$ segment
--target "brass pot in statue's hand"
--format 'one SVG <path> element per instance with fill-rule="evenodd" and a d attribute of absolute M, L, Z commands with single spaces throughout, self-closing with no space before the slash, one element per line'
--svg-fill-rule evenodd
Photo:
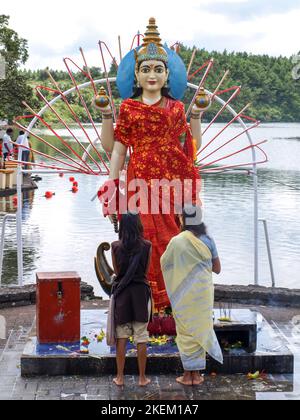
<path fill-rule="evenodd" d="M 202 87 L 199 92 L 195 100 L 195 105 L 200 109 L 203 111 L 204 111 L 210 108 L 211 104 L 211 97 L 207 94 L 205 93 L 205 89 Z"/>
<path fill-rule="evenodd" d="M 102 87 L 101 86 L 99 93 L 99 94 L 94 100 L 95 105 L 99 108 L 103 109 L 108 107 L 110 105 L 110 101 L 108 96 L 107 95 L 106 90 Z"/>

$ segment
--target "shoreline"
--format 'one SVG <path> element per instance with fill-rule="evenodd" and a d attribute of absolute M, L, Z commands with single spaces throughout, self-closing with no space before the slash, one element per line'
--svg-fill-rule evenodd
<path fill-rule="evenodd" d="M 275 288 L 249 285 L 250 286 L 230 285 L 215 285 L 215 303 L 224 302 L 229 302 L 233 304 L 273 307 L 290 308 L 300 308 L 300 289 Z M 36 284 L 31 284 L 20 287 L 12 286 L 4 286 L 0 287 L 0 309 L 14 308 L 35 305 L 36 301 Z M 108 300 L 95 296 L 94 292 L 94 288 L 86 283 L 81 282 L 81 297 L 82 301 L 101 301 L 108 304 Z"/>
<path fill-rule="evenodd" d="M 30 191 L 38 189 L 36 182 L 29 177 L 24 177 L 23 179 L 22 192 L 26 191 Z M 8 188 L 1 190 L 0 191 L 0 198 L 7 197 L 17 194 L 17 187 L 15 184 L 12 189 Z"/>

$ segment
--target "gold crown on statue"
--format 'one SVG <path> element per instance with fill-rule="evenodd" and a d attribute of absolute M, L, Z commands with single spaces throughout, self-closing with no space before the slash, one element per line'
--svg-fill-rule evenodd
<path fill-rule="evenodd" d="M 157 27 L 155 18 L 150 18 L 145 35 L 141 49 L 136 53 L 136 60 L 138 64 L 144 61 L 155 60 L 164 62 L 166 65 L 168 62 L 168 55 L 161 42 L 160 34 Z"/>

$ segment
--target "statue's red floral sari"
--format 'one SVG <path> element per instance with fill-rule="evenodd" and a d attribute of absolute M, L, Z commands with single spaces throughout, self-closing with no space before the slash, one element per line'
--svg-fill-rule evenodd
<path fill-rule="evenodd" d="M 146 181 L 150 190 L 153 180 L 161 180 L 165 179 L 169 181 L 178 180 L 183 181 L 187 179 L 193 180 L 193 201 L 197 202 L 196 180 L 200 180 L 200 175 L 194 165 L 192 136 L 186 120 L 184 106 L 182 102 L 164 98 L 161 102 L 152 106 L 145 105 L 139 101 L 130 99 L 126 100 L 122 103 L 115 133 L 115 139 L 127 147 L 131 147 L 133 151 L 129 162 L 127 174 L 127 182 L 137 179 L 142 179 Z M 172 203 L 171 210 L 168 214 L 163 214 L 161 200 L 159 204 L 159 214 L 151 214 L 150 195 L 149 196 L 149 211 L 145 214 L 141 214 L 145 239 L 151 241 L 153 246 L 152 259 L 148 276 L 152 291 L 155 307 L 158 311 L 170 305 L 165 286 L 160 266 L 160 260 L 172 238 L 180 233 L 178 221 L 174 209 L 174 194 L 171 193 L 170 199 Z M 128 202 L 134 193 L 128 192 Z M 185 139 L 184 148 L 181 142 L 181 138 Z"/>

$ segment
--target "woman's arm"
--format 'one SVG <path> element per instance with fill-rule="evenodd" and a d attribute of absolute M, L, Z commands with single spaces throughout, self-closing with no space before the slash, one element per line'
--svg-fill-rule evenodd
<path fill-rule="evenodd" d="M 102 108 L 98 106 L 97 106 L 95 102 L 96 98 L 95 97 L 93 101 L 93 105 L 98 111 L 99 109 L 102 115 L 102 121 L 101 142 L 104 149 L 107 153 L 111 153 L 113 151 L 115 139 L 114 141 L 114 133 L 113 114 L 111 105 L 106 106 L 108 107 Z"/>
<path fill-rule="evenodd" d="M 111 159 L 110 168 L 110 173 L 109 180 L 104 183 L 98 192 L 98 197 L 103 207 L 103 213 L 106 218 L 108 216 L 113 225 L 115 222 L 114 215 L 116 215 L 118 210 L 117 206 L 118 200 L 116 200 L 116 195 L 119 188 L 117 182 L 120 178 L 120 174 L 124 168 L 126 157 L 127 151 L 127 147 L 120 142 L 116 141 L 114 147 Z"/>
<path fill-rule="evenodd" d="M 120 173 L 124 168 L 127 152 L 128 148 L 121 143 L 117 141 L 116 141 L 114 145 L 110 166 L 110 174 L 109 179 L 113 180 L 121 178 L 120 177 Z"/>
<path fill-rule="evenodd" d="M 219 256 L 218 258 L 214 259 L 213 260 L 213 266 L 212 270 L 214 273 L 219 275 L 221 272 L 221 264 Z"/>
<path fill-rule="evenodd" d="M 102 145 L 104 149 L 107 153 L 111 153 L 113 151 L 115 142 L 114 137 L 114 132 L 113 117 L 109 118 L 108 117 L 104 115 L 102 123 L 101 140 Z"/>
<path fill-rule="evenodd" d="M 195 107 L 193 107 L 190 123 L 193 138 L 197 141 L 197 146 L 198 152 L 201 148 L 202 144 L 202 136 L 201 117 L 202 115 L 200 111 L 199 113 L 199 108 Z"/>

